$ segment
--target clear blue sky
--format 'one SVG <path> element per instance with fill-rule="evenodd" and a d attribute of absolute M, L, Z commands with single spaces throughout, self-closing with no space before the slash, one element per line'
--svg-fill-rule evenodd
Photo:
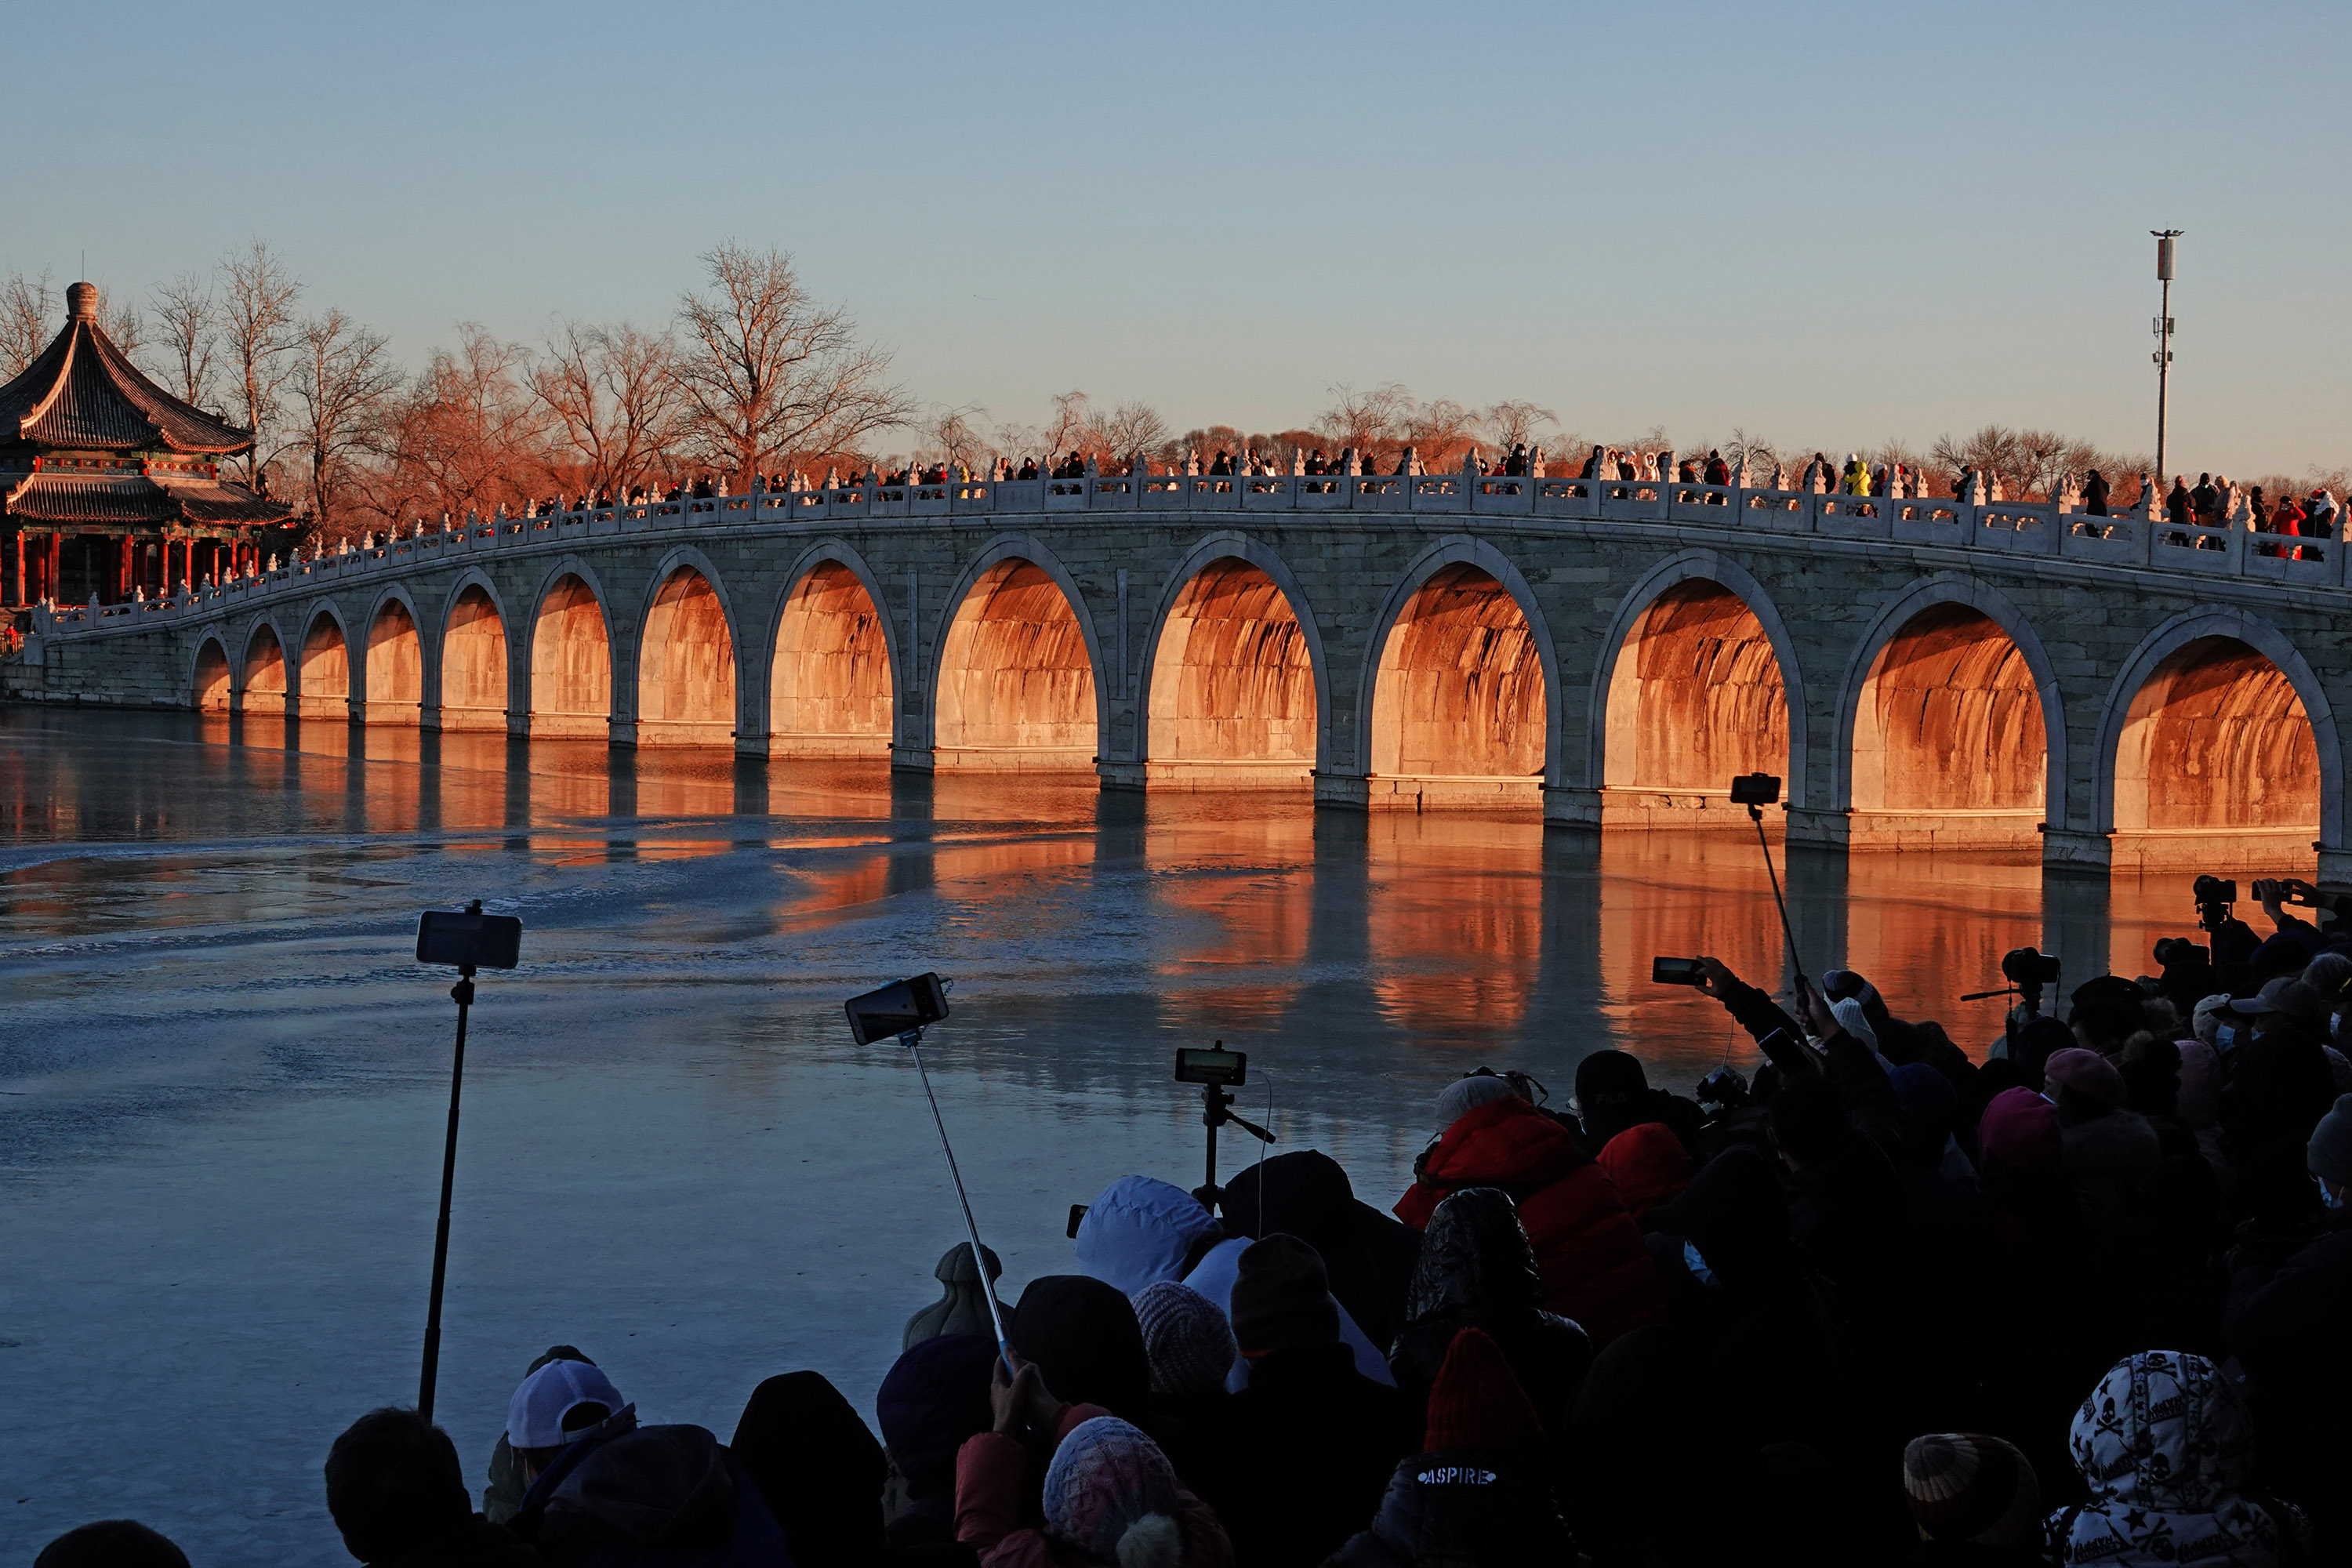
<path fill-rule="evenodd" d="M 1215 419 L 1264 429 L 1305 421 L 1336 384 L 1400 380 L 1422 395 L 1538 400 L 1596 439 L 1664 426 L 1685 441 L 1741 426 L 1786 444 L 1927 438 L 1989 420 L 2055 426 L 2115 446 L 2152 446 L 2153 227 L 2182 227 L 2173 466 L 2247 473 L 2352 462 L 2350 5 L 2122 4 L 1494 5 L 110 5 L 96 0 L 12 28 L 3 268 L 54 271 L 139 289 L 260 235 L 329 302 L 387 331 L 415 363 L 462 318 L 530 339 L 551 314 L 657 321 L 720 237 L 789 249 L 819 295 L 849 305 L 917 396 L 1034 421 L 1056 390 L 1151 401 L 1178 429 Z"/>

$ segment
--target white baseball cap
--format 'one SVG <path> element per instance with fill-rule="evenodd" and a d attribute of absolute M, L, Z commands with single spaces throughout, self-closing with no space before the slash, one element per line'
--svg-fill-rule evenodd
<path fill-rule="evenodd" d="M 621 1394 L 600 1369 L 584 1362 L 559 1360 L 547 1363 L 524 1380 L 510 1400 L 507 1426 L 508 1442 L 515 1448 L 548 1448 L 567 1446 L 607 1417 L 625 1408 Z M 571 1420 L 571 1412 L 587 1403 L 604 1406 L 605 1416 Z"/>

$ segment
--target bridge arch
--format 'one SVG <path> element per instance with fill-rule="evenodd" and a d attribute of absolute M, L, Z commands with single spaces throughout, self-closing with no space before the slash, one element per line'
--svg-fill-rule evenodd
<path fill-rule="evenodd" d="M 1387 595 L 1366 647 L 1356 710 L 1361 717 L 1359 759 L 1374 782 L 1373 794 L 1505 800 L 1559 782 L 1559 674 L 1554 644 L 1534 594 L 1515 564 L 1481 538 L 1457 536 L 1435 542 L 1409 565 Z"/>
<path fill-rule="evenodd" d="M 738 729 L 738 621 L 719 573 L 700 550 L 684 545 L 667 552 L 651 575 L 637 623 L 641 628 L 636 664 L 635 735 L 638 746 L 730 745 Z"/>
<path fill-rule="evenodd" d="M 381 592 L 368 612 L 365 656 L 359 662 L 366 722 L 413 726 L 419 722 L 424 691 L 424 644 L 415 604 L 405 588 L 394 584 Z"/>
<path fill-rule="evenodd" d="M 493 582 L 479 569 L 468 569 L 455 584 L 445 600 L 438 661 L 440 728 L 446 731 L 506 730 L 510 701 L 509 639 L 504 605 Z"/>
<path fill-rule="evenodd" d="M 1603 821 L 1613 826 L 1692 826 L 1720 819 L 1732 776 L 1759 771 L 1781 775 L 1788 805 L 1807 805 L 1804 679 L 1792 638 L 1769 595 L 1747 570 L 1715 551 L 1694 550 L 1669 557 L 1643 576 L 1622 598 L 1602 639 L 1589 710 L 1587 775 L 1604 792 Z"/>
<path fill-rule="evenodd" d="M 1232 784 L 1301 778 L 1328 764 L 1328 672 L 1317 620 L 1293 572 L 1276 551 L 1242 532 L 1222 530 L 1202 539 L 1171 573 L 1146 639 L 1140 668 L 1145 760 L 1155 776 L 1210 777 Z"/>
<path fill-rule="evenodd" d="M 1851 810 L 1852 842 L 2032 846 L 2036 824 L 2066 822 L 2067 741 L 2063 699 L 2053 667 L 2032 621 L 2011 599 L 1976 578 L 1939 572 L 1909 585 L 1881 607 L 1857 644 L 1839 693 L 1832 807 Z"/>
<path fill-rule="evenodd" d="M 608 738 L 613 710 L 614 638 L 606 593 L 593 568 L 579 557 L 567 555 L 544 573 L 534 598 L 534 610 L 527 626 L 529 684 L 524 703 L 530 736 Z"/>
<path fill-rule="evenodd" d="M 240 710 L 248 714 L 283 714 L 289 711 L 290 698 L 299 694 L 299 673 L 290 667 L 287 650 L 288 641 L 272 616 L 259 615 L 247 630 L 237 687 Z"/>
<path fill-rule="evenodd" d="M 226 645 L 218 629 L 209 627 L 202 634 L 192 655 L 189 681 L 192 710 L 201 713 L 227 713 L 231 710 L 232 668 Z"/>
<path fill-rule="evenodd" d="M 331 600 L 319 599 L 307 609 L 298 673 L 299 709 L 303 717 L 349 717 L 348 699 L 352 696 L 350 642 L 341 612 Z"/>
<path fill-rule="evenodd" d="M 1098 641 L 1083 595 L 1066 568 L 1042 542 L 1028 535 L 1003 535 L 982 549 L 967 567 L 945 603 L 935 644 L 931 737 L 936 766 L 1076 765 L 1098 757 L 1108 724 L 1108 699 Z"/>
<path fill-rule="evenodd" d="M 2343 844 L 2342 742 L 2325 691 L 2298 647 L 2265 619 L 2234 608 L 2205 608 L 2172 616 L 2145 637 L 2110 688 L 2100 719 L 2095 826 L 2112 835 L 2115 862 L 2147 866 L 2309 862 L 2313 837 L 2333 847 Z"/>
<path fill-rule="evenodd" d="M 766 721 L 772 753 L 853 754 L 887 751 L 893 742 L 904 666 L 881 584 L 860 555 L 845 541 L 826 538 L 805 550 L 791 568 L 770 620 Z"/>

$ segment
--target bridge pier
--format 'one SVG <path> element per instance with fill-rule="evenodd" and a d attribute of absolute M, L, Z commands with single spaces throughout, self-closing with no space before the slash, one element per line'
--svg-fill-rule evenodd
<path fill-rule="evenodd" d="M 2055 826 L 2042 824 L 2042 861 L 2046 873 L 2104 878 L 2114 864 L 2112 835 Z"/>
<path fill-rule="evenodd" d="M 1542 788 L 1543 819 L 1546 826 L 1596 830 L 1602 826 L 1602 798 L 1601 791 L 1582 786 L 1561 786 L 1547 785 Z"/>
<path fill-rule="evenodd" d="M 1370 781 L 1367 775 L 1318 770 L 1313 773 L 1314 799 L 1317 805 L 1369 811 L 1371 798 Z"/>
<path fill-rule="evenodd" d="M 1789 805 L 1785 813 L 1785 842 L 1790 845 L 1834 849 L 1849 848 L 1852 841 L 1852 814 L 1849 810 Z"/>

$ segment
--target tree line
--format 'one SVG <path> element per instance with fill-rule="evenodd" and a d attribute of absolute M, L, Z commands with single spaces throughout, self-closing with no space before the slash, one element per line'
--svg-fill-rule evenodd
<path fill-rule="evenodd" d="M 1285 468 L 1293 451 L 1354 452 L 1372 469 L 1392 471 L 1407 447 L 1429 469 L 1456 469 L 1475 448 L 1493 461 L 1522 445 L 1543 447 L 1552 473 L 1573 473 L 1594 445 L 1634 453 L 1722 454 L 1735 471 L 1797 473 L 1818 450 L 1837 465 L 1852 450 L 1874 466 L 1898 464 L 1948 491 L 1965 468 L 1981 470 L 2014 500 L 2040 499 L 2094 467 L 2119 485 L 2150 469 L 2153 459 L 2048 431 L 1991 425 L 1921 447 L 1894 437 L 1867 446 L 1776 444 L 1744 429 L 1679 443 L 1663 428 L 1598 443 L 1563 426 L 1556 411 L 1523 398 L 1479 405 L 1419 397 L 1398 383 L 1328 388 L 1328 405 L 1300 426 L 1258 432 L 1218 423 L 1178 432 L 1147 402 L 1098 403 L 1078 389 L 1055 397 L 1043 421 L 996 421 L 981 406 L 921 405 L 890 378 L 890 354 L 863 337 L 847 310 L 814 299 L 784 253 L 725 242 L 701 256 L 702 286 L 682 293 L 670 318 L 652 326 L 556 318 L 536 343 L 511 342 L 469 321 L 414 372 L 394 359 L 388 338 L 335 307 L 308 308 L 305 285 L 265 241 L 256 240 L 201 270 L 100 307 L 108 334 L 167 391 L 256 433 L 256 449 L 234 467 L 299 509 L 307 542 L 562 497 L 662 493 L 697 472 L 740 489 L 759 475 L 846 473 L 1089 455 L 1117 469 L 1139 457 L 1159 468 L 1251 451 Z M 0 372 L 19 374 L 56 334 L 59 305 L 52 280 L 13 273 L 0 286 Z M 2352 474 L 2315 468 L 2305 475 L 2247 479 L 2274 495 L 2318 484 L 2342 492 Z"/>
<path fill-rule="evenodd" d="M 847 312 L 813 299 L 783 253 L 723 243 L 703 256 L 703 287 L 682 294 L 672 318 L 656 327 L 556 319 L 539 343 L 511 342 L 470 321 L 412 374 L 394 358 L 388 338 L 336 307 L 305 309 L 305 284 L 260 240 L 152 290 L 145 300 L 103 300 L 100 310 L 109 336 L 168 392 L 255 433 L 255 449 L 232 467 L 301 510 L 304 538 L 320 542 L 379 526 L 527 505 L 535 500 L 664 487 L 684 470 L 714 470 L 731 482 L 862 451 L 875 434 L 913 424 L 919 406 L 888 378 L 889 355 L 864 341 Z M 18 374 L 56 335 L 58 304 L 52 279 L 14 274 L 0 288 L 0 371 Z"/>

